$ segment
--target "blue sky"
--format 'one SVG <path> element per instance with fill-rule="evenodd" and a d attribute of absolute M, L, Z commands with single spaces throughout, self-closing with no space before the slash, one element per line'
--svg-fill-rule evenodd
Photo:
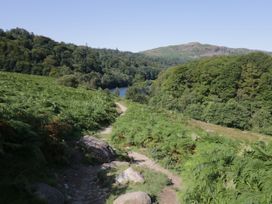
<path fill-rule="evenodd" d="M 82 45 L 87 43 L 90 47 L 121 49 L 135 52 L 162 46 L 198 41 L 204 43 L 223 45 L 231 47 L 242 47 L 267 50 L 272 51 L 272 0 L 0 0 L 0 28 L 7 29 L 18 27 L 24 28 L 36 34 L 48 36 L 57 41 L 69 42 Z"/>

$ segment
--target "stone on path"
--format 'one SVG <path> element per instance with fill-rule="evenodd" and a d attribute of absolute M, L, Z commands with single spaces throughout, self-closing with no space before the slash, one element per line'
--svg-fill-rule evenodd
<path fill-rule="evenodd" d="M 124 171 L 115 178 L 117 179 L 115 179 L 117 183 L 121 184 L 125 184 L 129 182 L 140 183 L 144 183 L 144 178 L 141 174 L 134 170 L 132 169 L 134 168 L 130 167 Z"/>
<path fill-rule="evenodd" d="M 91 154 L 92 157 L 96 160 L 101 163 L 105 163 L 113 161 L 116 155 L 114 151 L 109 145 L 108 143 L 95 137 L 87 135 L 80 139 L 79 144 L 87 153 Z"/>
<path fill-rule="evenodd" d="M 113 204 L 151 204 L 151 199 L 147 193 L 139 191 L 140 192 L 133 192 L 124 194 L 120 196 L 115 200 L 114 200 Z"/>

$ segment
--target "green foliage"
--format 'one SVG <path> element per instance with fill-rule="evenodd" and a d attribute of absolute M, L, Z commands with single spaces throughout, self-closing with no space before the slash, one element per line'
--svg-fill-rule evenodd
<path fill-rule="evenodd" d="M 271 142 L 269 145 L 261 144 L 250 145 L 242 144 L 237 144 L 226 140 L 216 141 L 214 138 L 214 141 L 202 142 L 197 145 L 197 150 L 190 160 L 185 163 L 183 176 L 186 178 L 187 188 L 183 196 L 185 202 L 202 203 L 271 203 L 272 199 L 269 187 L 272 182 L 269 175 L 271 174 Z"/>
<path fill-rule="evenodd" d="M 182 175 L 184 186 L 181 197 L 183 203 L 206 203 L 215 204 L 228 203 L 243 204 L 252 203 L 260 204 L 272 202 L 270 187 L 272 184 L 271 176 L 272 170 L 271 166 L 272 162 L 272 143 L 259 142 L 254 144 L 250 144 L 228 139 L 221 136 L 209 134 L 186 125 L 185 119 L 177 113 L 173 113 L 142 105 L 138 105 L 132 104 L 124 116 L 120 117 L 114 125 L 114 131 L 112 136 L 112 140 L 117 145 L 124 147 L 135 146 L 139 148 L 146 148 L 150 155 L 159 162 L 169 168 L 173 168 Z"/>
<path fill-rule="evenodd" d="M 142 54 L 138 54 L 129 52 L 122 52 L 117 50 L 103 49 L 95 49 L 85 46 L 78 46 L 71 44 L 59 43 L 54 41 L 49 38 L 42 36 L 38 36 L 28 32 L 24 29 L 16 28 L 1 33 L 0 42 L 0 70 L 5 71 L 25 73 L 30 74 L 52 76 L 57 77 L 74 74 L 79 78 L 84 78 L 84 83 L 90 88 L 95 88 L 100 87 L 105 88 L 124 87 L 132 84 L 132 82 L 141 78 L 142 80 L 155 79 L 160 70 L 177 63 L 157 58 L 148 57 Z M 82 81 L 78 79 L 80 83 Z"/>
<path fill-rule="evenodd" d="M 158 199 L 159 195 L 164 188 L 169 184 L 169 180 L 166 175 L 154 171 L 144 167 L 140 167 L 132 164 L 132 168 L 136 171 L 143 175 L 145 181 L 144 183 L 140 183 L 128 182 L 127 184 L 123 185 L 117 185 L 113 183 L 115 183 L 115 179 L 118 175 L 129 167 L 128 165 L 124 165 L 117 167 L 118 168 L 104 170 L 99 172 L 98 177 L 100 183 L 104 186 L 110 189 L 110 195 L 107 199 L 106 203 L 111 204 L 112 204 L 115 199 L 119 196 L 126 193 L 130 192 L 141 191 L 145 192 L 149 195 L 151 196 L 152 202 L 153 203 L 158 203 Z"/>
<path fill-rule="evenodd" d="M 265 108 L 262 108 L 257 111 L 256 111 L 252 117 L 251 124 L 252 122 L 253 130 L 259 132 L 263 132 L 263 133 L 268 135 L 272 135 L 272 122 L 271 118 L 272 118 L 271 110 L 269 110 Z"/>
<path fill-rule="evenodd" d="M 144 82 L 139 82 L 134 84 L 127 89 L 126 95 L 126 99 L 132 100 L 132 101 L 140 103 L 146 103 L 148 102 L 148 98 L 149 94 L 150 94 L 152 81 L 146 81 Z"/>
<path fill-rule="evenodd" d="M 183 112 L 190 117 L 225 126 L 249 130 L 253 130 L 267 134 L 271 134 L 270 127 L 271 121 L 269 118 L 272 105 L 271 100 L 272 92 L 271 87 L 272 83 L 271 79 L 272 67 L 272 57 L 262 53 L 252 53 L 247 55 L 222 57 L 214 57 L 191 62 L 180 66 L 171 68 L 160 74 L 159 78 L 153 83 L 150 104 L 160 107 Z"/>
<path fill-rule="evenodd" d="M 184 119 L 180 117 L 173 113 L 169 113 L 163 110 L 159 111 L 157 109 L 147 108 L 146 106 L 136 105 L 131 105 L 128 110 L 124 116 L 120 117 L 114 125 L 112 140 L 116 145 L 127 146 L 134 146 L 146 148 L 150 149 L 150 154 L 155 158 L 160 161 L 166 166 L 172 168 L 179 168 L 179 165 L 181 165 L 184 158 L 180 157 L 180 155 L 186 155 L 188 152 L 193 151 L 194 145 L 189 143 L 188 139 L 182 140 L 177 140 L 177 138 L 182 138 L 186 135 L 190 134 L 188 129 L 183 125 Z M 183 149 L 178 149 L 178 147 L 186 147 Z"/>
<path fill-rule="evenodd" d="M 76 76 L 74 75 L 65 75 L 63 76 L 58 79 L 58 83 L 62 85 L 70 87 L 77 88 L 79 84 L 79 82 Z"/>
<path fill-rule="evenodd" d="M 120 91 L 118 87 L 116 87 L 114 91 L 114 95 L 119 96 L 120 95 Z"/>
<path fill-rule="evenodd" d="M 117 115 L 113 99 L 110 95 L 100 91 L 89 91 L 80 88 L 76 89 L 59 85 L 56 83 L 55 79 L 47 77 L 42 77 L 11 73 L 0 72 L 0 164 L 1 168 L 0 172 L 1 176 L 0 189 L 2 193 L 5 188 L 8 192 L 13 192 L 26 198 L 28 197 L 30 183 L 38 178 L 45 176 L 48 167 L 57 165 L 68 164 L 70 154 L 68 142 L 81 135 L 81 131 L 93 131 L 114 121 Z M 16 196 L 5 198 L 0 196 L 0 203 L 15 203 Z"/>

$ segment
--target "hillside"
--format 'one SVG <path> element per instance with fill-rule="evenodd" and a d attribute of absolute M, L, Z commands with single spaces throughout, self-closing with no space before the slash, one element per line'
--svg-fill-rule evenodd
<path fill-rule="evenodd" d="M 249 141 L 218 135 L 217 130 L 213 133 L 202 130 L 192 125 L 183 114 L 154 107 L 132 103 L 128 104 L 126 113 L 121 115 L 112 126 L 112 130 L 105 135 L 104 131 L 95 132 L 100 128 L 109 125 L 116 120 L 117 113 L 112 96 L 102 91 L 93 91 L 80 88 L 72 88 L 59 85 L 54 78 L 13 73 L 0 72 L 0 154 L 1 174 L 3 178 L 0 183 L 1 194 L 0 203 L 45 203 L 33 196 L 32 184 L 38 182 L 44 182 L 57 187 L 63 191 L 68 203 L 74 198 L 85 201 L 93 195 L 99 196 L 107 189 L 105 197 L 109 203 L 126 192 L 139 191 L 145 191 L 151 196 L 154 202 L 159 201 L 162 190 L 169 187 L 170 182 L 165 175 L 141 165 L 142 159 L 123 161 L 127 157 L 138 152 L 143 153 L 157 161 L 160 165 L 145 157 L 152 162 L 152 167 L 163 165 L 164 171 L 172 170 L 177 178 L 182 177 L 182 189 L 177 189 L 180 201 L 184 203 L 271 203 L 270 189 L 271 183 L 271 140 Z M 96 136 L 108 140 L 118 152 L 123 152 L 118 157 L 121 161 L 121 165 L 113 168 L 98 168 L 92 160 L 92 154 L 87 157 L 90 161 L 82 159 L 83 164 L 70 164 L 76 159 L 77 163 L 79 158 L 72 159 L 73 144 L 81 135 L 91 133 Z M 145 182 L 140 184 L 129 183 L 121 186 L 114 184 L 116 176 L 129 166 L 134 168 L 144 176 Z M 259 60 L 270 68 L 270 57 L 263 54 L 258 53 L 244 56 L 247 60 Z M 234 62 L 241 57 L 215 57 L 210 60 L 219 59 Z M 205 62 L 205 59 L 194 63 Z M 172 72 L 175 68 L 165 72 Z"/>
<path fill-rule="evenodd" d="M 117 50 L 103 49 L 96 49 L 85 46 L 79 46 L 72 44 L 68 44 L 61 42 L 57 42 L 47 37 L 36 35 L 20 28 L 5 31 L 0 29 L 0 70 L 6 71 L 57 77 L 68 75 L 74 75 L 80 83 L 90 88 L 98 88 L 96 87 L 109 88 L 131 85 L 133 81 L 150 79 L 154 79 L 162 69 L 174 64 L 171 60 L 166 60 L 128 52 L 122 52 Z"/>
<path fill-rule="evenodd" d="M 48 170 L 53 167 L 66 165 L 70 163 L 70 159 L 72 148 L 69 144 L 78 138 L 85 132 L 90 131 L 94 131 L 114 121 L 117 115 L 112 96 L 100 91 L 89 91 L 80 88 L 76 89 L 58 85 L 54 78 L 27 75 L 12 73 L 0 72 L 0 167 L 1 165 L 0 174 L 1 175 L 0 188 L 1 194 L 0 199 L 0 203 L 40 203 L 31 196 L 30 190 L 30 186 L 33 182 L 52 181 L 54 176 L 48 176 Z"/>
<path fill-rule="evenodd" d="M 179 111 L 195 119 L 201 120 L 215 124 L 247 130 L 252 130 L 266 134 L 272 134 L 272 123 L 271 118 L 272 102 L 272 92 L 271 88 L 272 84 L 272 57 L 262 53 L 252 53 L 247 55 L 237 56 L 227 56 L 213 57 L 191 62 L 183 65 L 171 68 L 162 73 L 157 80 L 153 84 L 150 103 L 156 106 L 163 107 L 173 110 Z"/>
<path fill-rule="evenodd" d="M 147 56 L 159 57 L 162 58 L 169 59 L 173 59 L 177 60 L 181 63 L 187 62 L 187 61 L 200 58 L 202 57 L 206 57 L 222 55 L 237 55 L 246 54 L 252 52 L 254 52 L 254 50 L 247 49 L 241 48 L 230 48 L 222 46 L 203 44 L 196 42 L 192 42 L 192 43 L 177 45 L 173 45 L 165 47 L 161 47 L 141 52 Z"/>
<path fill-rule="evenodd" d="M 209 133 L 188 124 L 186 119 L 179 113 L 164 110 L 149 106 L 130 103 L 126 114 L 118 118 L 113 127 L 112 141 L 121 148 L 129 151 L 137 149 L 143 151 L 148 155 L 154 158 L 157 162 L 174 171 L 182 177 L 182 188 L 180 194 L 180 203 L 208 203 L 212 204 L 225 203 L 234 203 L 238 204 L 253 203 L 272 203 L 270 188 L 272 182 L 270 177 L 271 171 L 272 142 L 257 142 L 256 140 L 250 143 L 243 140 L 230 139 L 227 137 L 223 137 L 216 133 Z"/>

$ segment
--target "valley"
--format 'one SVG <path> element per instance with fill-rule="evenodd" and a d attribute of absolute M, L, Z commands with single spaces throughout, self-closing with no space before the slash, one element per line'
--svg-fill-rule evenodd
<path fill-rule="evenodd" d="M 0 203 L 28 204 L 49 203 L 89 204 L 94 203 L 120 204 L 133 202 L 144 204 L 158 203 L 162 204 L 195 203 L 234 203 L 243 204 L 248 203 L 265 204 L 272 203 L 270 188 L 271 184 L 272 134 L 272 90 L 272 58 L 270 53 L 244 49 L 237 49 L 192 43 L 141 53 L 123 52 L 118 50 L 98 49 L 59 42 L 43 36 L 35 35 L 23 29 L 18 28 L 0 32 L 0 162 L 1 166 Z"/>

